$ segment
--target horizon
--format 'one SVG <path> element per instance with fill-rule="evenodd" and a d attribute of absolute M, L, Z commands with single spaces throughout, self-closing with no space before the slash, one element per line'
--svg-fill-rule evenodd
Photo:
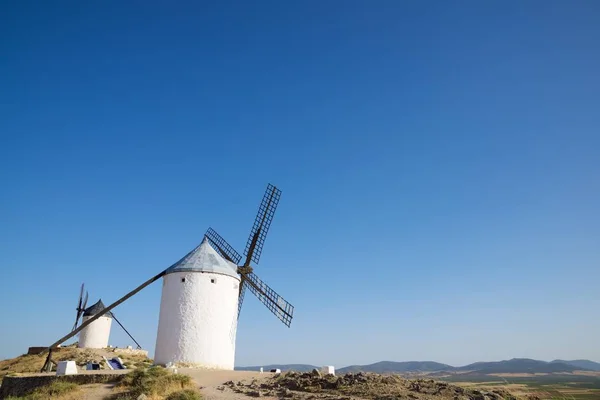
<path fill-rule="evenodd" d="M 272 360 L 310 360 L 318 365 L 363 365 L 378 359 L 433 359 L 453 366 L 514 357 L 599 360 L 600 204 L 600 79 L 599 2 L 485 3 L 312 2 L 300 4 L 261 2 L 123 4 L 117 2 L 56 4 L 21 1 L 0 4 L 2 43 L 0 107 L 0 178 L 4 185 L 0 199 L 0 298 L 6 315 L 0 324 L 0 360 L 25 353 L 29 346 L 47 346 L 71 330 L 81 282 L 89 289 L 89 305 L 101 298 L 108 305 L 192 250 L 211 226 L 241 254 L 267 183 L 282 189 L 281 199 L 255 273 L 295 307 L 291 328 L 287 328 L 250 293 L 246 294 L 237 332 L 236 365 L 273 364 Z M 162 285 L 157 281 L 114 310 L 114 314 L 153 357 Z M 121 347 L 134 343 L 114 324 L 109 344 Z"/>
<path fill-rule="evenodd" d="M 600 362 L 589 359 L 581 359 L 563 360 L 559 359 L 547 360 L 534 359 L 519 357 L 513 357 L 513 358 L 501 360 L 482 360 L 462 365 L 454 365 L 433 360 L 404 360 L 400 361 L 384 360 L 363 364 L 350 364 L 339 367 L 336 364 L 335 368 L 338 369 L 354 366 L 368 366 L 380 363 L 409 363 L 414 362 L 421 363 L 425 363 L 429 362 L 443 364 L 452 367 L 462 367 L 479 363 L 486 363 L 501 362 L 515 360 L 530 360 L 550 363 L 554 361 L 565 361 L 569 362 L 578 361 L 589 361 L 600 364 Z M 278 365 L 286 366 L 291 365 L 298 365 L 317 366 L 321 364 L 305 363 L 270 363 L 268 364 L 240 365 L 234 366 L 237 368 L 245 368 L 265 366 Z"/>

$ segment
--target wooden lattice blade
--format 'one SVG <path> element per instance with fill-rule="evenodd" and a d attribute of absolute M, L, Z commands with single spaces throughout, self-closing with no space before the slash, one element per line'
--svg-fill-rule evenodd
<path fill-rule="evenodd" d="M 238 265 L 242 257 L 233 247 L 214 230 L 211 228 L 209 228 L 205 235 L 209 241 L 212 246 L 226 259 Z"/>
<path fill-rule="evenodd" d="M 237 317 L 239 320 L 239 315 L 240 315 L 244 298 L 247 285 L 244 278 L 242 278 L 240 283 L 240 287 L 238 303 L 238 312 Z"/>
<path fill-rule="evenodd" d="M 248 239 L 244 253 L 247 257 L 245 264 L 248 267 L 250 259 L 257 265 L 259 262 L 265 240 L 281 195 L 281 191 L 273 185 L 269 184 L 261 201 L 256 218 Z"/>
<path fill-rule="evenodd" d="M 246 275 L 248 285 L 251 292 L 279 319 L 287 326 L 290 326 L 293 315 L 293 311 L 294 307 L 267 285 L 258 278 L 254 273 L 251 273 Z"/>

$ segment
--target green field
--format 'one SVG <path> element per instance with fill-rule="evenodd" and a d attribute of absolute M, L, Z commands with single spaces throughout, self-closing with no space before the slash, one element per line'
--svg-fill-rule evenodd
<path fill-rule="evenodd" d="M 499 387 L 504 388 L 516 394 L 534 394 L 543 399 L 600 400 L 600 376 L 572 375 L 551 375 L 512 377 L 500 377 L 488 375 L 468 375 L 462 376 L 458 375 L 436 379 L 447 381 L 466 386 L 488 388 Z"/>

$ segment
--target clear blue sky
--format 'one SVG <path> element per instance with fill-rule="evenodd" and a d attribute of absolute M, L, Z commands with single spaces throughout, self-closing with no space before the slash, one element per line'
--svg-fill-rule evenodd
<path fill-rule="evenodd" d="M 454 364 L 518 357 L 600 359 L 600 212 L 600 4 L 594 1 L 490 2 L 311 1 L 307 2 L 150 2 L 12 1 L 0 5 L 0 250 L 1 358 L 19 355 L 30 346 L 48 345 L 71 328 L 79 284 L 85 280 L 92 298 L 111 302 L 172 263 L 200 242 L 208 225 L 215 228 L 241 252 L 267 182 L 278 185 L 284 192 L 256 273 L 297 307 L 290 330 L 248 295 L 238 333 L 237 365 L 304 362 L 341 365 L 389 360 L 433 360 Z M 161 286 L 158 282 L 114 311 L 146 349 L 154 350 Z M 131 344 L 115 325 L 111 342 L 120 346 Z"/>

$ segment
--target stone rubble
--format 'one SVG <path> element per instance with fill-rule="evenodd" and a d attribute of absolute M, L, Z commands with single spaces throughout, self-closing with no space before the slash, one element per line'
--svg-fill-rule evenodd
<path fill-rule="evenodd" d="M 253 397 L 272 397 L 305 400 L 325 399 L 350 400 L 364 399 L 373 400 L 398 400 L 403 399 L 418 400 L 517 400 L 508 391 L 500 390 L 484 391 L 464 388 L 444 382 L 435 381 L 430 379 L 406 379 L 396 375 L 382 375 L 370 373 L 349 373 L 339 376 L 327 375 L 323 376 L 317 369 L 310 372 L 304 373 L 290 372 L 279 374 L 259 384 L 255 379 L 248 383 L 241 381 L 237 382 L 229 381 L 224 383 L 221 390 L 230 390 Z"/>

